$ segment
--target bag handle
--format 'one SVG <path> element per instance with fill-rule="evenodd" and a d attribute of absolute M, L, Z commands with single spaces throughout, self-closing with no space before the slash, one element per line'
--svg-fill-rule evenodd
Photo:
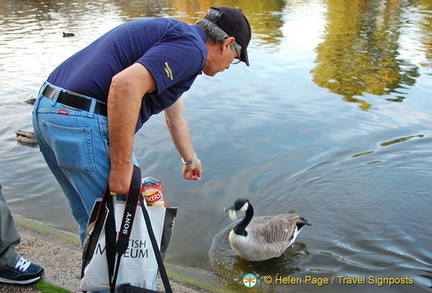
<path fill-rule="evenodd" d="M 160 251 L 157 244 L 156 238 L 155 238 L 149 215 L 147 210 L 144 204 L 144 201 L 142 196 L 140 196 L 139 199 L 140 204 L 146 224 L 146 225 L 153 249 L 158 265 L 160 273 L 164 286 L 166 293 L 172 293 L 172 290 L 162 258 Z"/>
<path fill-rule="evenodd" d="M 108 188 L 103 199 L 107 201 L 107 207 L 110 211 L 106 223 L 106 245 L 107 259 L 111 292 L 115 291 L 117 278 L 120 265 L 121 257 L 127 249 L 131 233 L 140 194 L 141 182 L 141 172 L 140 168 L 134 165 L 133 173 L 129 191 L 127 195 L 123 215 L 122 224 L 121 224 L 117 242 L 116 241 L 116 233 L 113 199 L 108 190 Z M 117 253 L 117 262 L 115 262 L 115 256 Z"/>
<path fill-rule="evenodd" d="M 130 188 L 129 192 L 127 196 L 123 215 L 122 224 L 121 224 L 116 247 L 116 252 L 120 255 L 124 254 L 128 246 L 129 239 L 131 234 L 133 222 L 135 215 L 139 197 L 140 197 L 141 179 L 141 172 L 140 168 L 134 165 L 134 168 Z"/>

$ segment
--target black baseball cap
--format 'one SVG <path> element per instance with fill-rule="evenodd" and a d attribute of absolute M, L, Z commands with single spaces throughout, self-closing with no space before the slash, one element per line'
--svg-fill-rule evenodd
<path fill-rule="evenodd" d="M 223 7 L 211 7 L 211 9 L 220 10 L 221 14 L 219 18 L 213 22 L 230 36 L 234 37 L 236 42 L 242 47 L 240 58 L 240 60 L 244 62 L 249 66 L 249 61 L 247 52 L 247 48 L 251 38 L 251 29 L 248 21 L 240 9 L 235 9 L 227 7 L 221 6 Z M 203 18 L 206 19 L 206 17 Z"/>

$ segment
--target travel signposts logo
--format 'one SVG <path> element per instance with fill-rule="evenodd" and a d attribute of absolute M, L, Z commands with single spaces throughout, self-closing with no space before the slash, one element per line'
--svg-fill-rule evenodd
<path fill-rule="evenodd" d="M 258 278 L 253 274 L 249 273 L 244 276 L 242 281 L 244 286 L 248 288 L 252 288 L 256 286 L 258 281 Z"/>

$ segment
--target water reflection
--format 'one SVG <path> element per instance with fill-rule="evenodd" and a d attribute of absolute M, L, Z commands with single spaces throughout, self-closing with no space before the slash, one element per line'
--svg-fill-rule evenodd
<path fill-rule="evenodd" d="M 390 146 L 399 143 L 405 142 L 410 140 L 415 139 L 423 138 L 425 136 L 423 135 L 411 135 L 413 136 L 402 137 L 393 139 L 389 141 L 382 142 L 378 145 L 383 146 Z M 376 151 L 366 151 L 368 152 L 364 152 L 352 155 L 352 158 L 354 158 L 362 156 L 371 154 L 375 152 Z M 378 163 L 382 161 L 375 161 L 373 162 L 369 162 L 369 164 L 374 163 Z"/>
<path fill-rule="evenodd" d="M 283 16 L 282 12 L 286 5 L 287 0 L 269 0 L 265 1 L 257 0 L 219 0 L 215 1 L 207 0 L 147 0 L 143 1 L 139 0 L 134 0 L 130 1 L 124 0 L 115 0 L 114 2 L 121 10 L 126 21 L 142 17 L 172 17 L 192 24 L 204 16 L 209 8 L 213 6 L 225 6 L 241 8 L 243 12 L 248 18 L 257 42 L 264 44 L 278 44 L 282 36 L 281 28 L 283 24 Z"/>
<path fill-rule="evenodd" d="M 380 143 L 381 146 L 389 146 L 398 143 L 404 142 L 410 140 L 419 138 L 423 138 L 425 136 L 423 135 L 414 135 L 416 136 L 411 136 L 398 138 L 388 141 Z"/>
<path fill-rule="evenodd" d="M 121 15 L 124 16 L 125 21 L 131 20 L 144 17 L 158 17 L 165 16 L 171 13 L 173 9 L 169 7 L 173 7 L 173 0 L 130 0 L 132 1 L 124 0 L 115 0 L 111 2 L 116 4 L 121 11 Z"/>
<path fill-rule="evenodd" d="M 420 44 L 419 48 L 425 55 L 425 60 L 420 62 L 421 66 L 432 68 L 432 41 L 431 43 L 432 37 L 432 2 L 428 0 L 418 0 L 417 4 L 419 8 L 418 14 L 419 14 L 416 20 L 418 24 L 420 32 L 419 37 Z M 431 73 L 428 74 L 432 75 Z"/>
<path fill-rule="evenodd" d="M 319 86 L 327 88 L 332 92 L 341 95 L 345 101 L 359 103 L 362 110 L 370 110 L 371 104 L 355 96 L 362 96 L 364 92 L 379 96 L 396 93 L 396 97 L 387 100 L 401 102 L 405 97 L 403 93 L 404 86 L 413 86 L 419 76 L 418 66 L 407 60 L 401 59 L 399 54 L 401 29 L 403 23 L 411 19 L 403 13 L 413 4 L 403 1 L 381 1 L 377 0 L 361 1 L 350 1 L 328 0 L 326 36 L 324 41 L 316 48 L 317 56 L 317 65 L 313 71 L 313 79 Z"/>

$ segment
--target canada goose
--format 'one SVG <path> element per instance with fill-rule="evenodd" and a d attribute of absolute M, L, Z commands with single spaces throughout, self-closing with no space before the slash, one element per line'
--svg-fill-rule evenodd
<path fill-rule="evenodd" d="M 245 216 L 238 224 L 234 226 L 229 235 L 230 246 L 237 255 L 249 261 L 260 261 L 278 257 L 282 255 L 285 250 L 294 242 L 297 236 L 305 225 L 308 225 L 307 220 L 292 212 L 275 216 L 268 216 L 258 217 L 253 219 L 253 208 L 250 202 L 246 199 L 237 199 L 232 207 L 226 209 L 232 220 L 236 220 L 236 211 L 245 212 Z"/>

